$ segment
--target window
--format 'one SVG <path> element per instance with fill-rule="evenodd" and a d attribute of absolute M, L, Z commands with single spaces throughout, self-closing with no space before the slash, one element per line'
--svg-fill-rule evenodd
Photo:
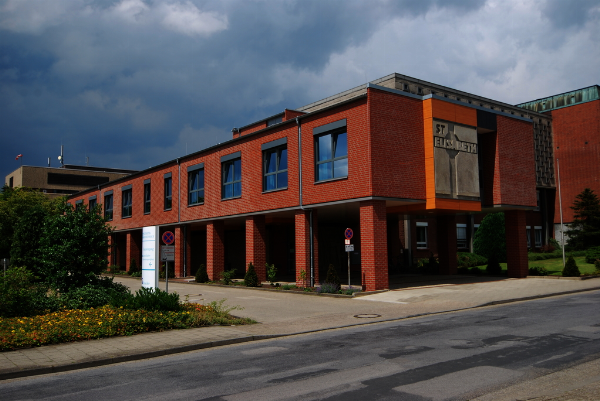
<path fill-rule="evenodd" d="M 113 218 L 113 192 L 111 191 L 106 193 L 105 192 L 104 201 L 104 217 L 110 222 Z"/>
<path fill-rule="evenodd" d="M 128 218 L 132 216 L 132 190 L 131 185 L 128 185 L 122 188 L 122 218 Z"/>
<path fill-rule="evenodd" d="M 313 135 L 315 135 L 315 143 L 317 159 L 316 172 L 316 181 L 320 181 L 338 178 L 348 177 L 348 150 L 346 126 L 346 119 L 318 127 L 313 130 Z"/>
<path fill-rule="evenodd" d="M 240 197 L 241 195 L 241 158 L 237 158 L 233 160 L 228 160 L 222 163 L 222 198 L 224 199 Z"/>
<path fill-rule="evenodd" d="M 428 249 L 427 232 L 428 223 L 422 222 L 417 222 L 416 225 L 417 237 L 416 235 L 417 241 L 417 249 Z"/>
<path fill-rule="evenodd" d="M 538 248 L 542 247 L 542 227 L 540 226 L 536 226 L 534 227 L 535 243 L 535 247 Z"/>
<path fill-rule="evenodd" d="M 77 210 L 82 208 L 83 206 L 83 200 L 79 200 L 75 202 L 75 209 Z"/>
<path fill-rule="evenodd" d="M 283 121 L 283 116 L 277 116 L 272 118 L 271 118 L 267 120 L 267 127 L 280 123 Z"/>
<path fill-rule="evenodd" d="M 532 227 L 528 226 L 526 228 L 527 243 L 527 247 L 530 248 L 531 248 L 531 228 Z"/>
<path fill-rule="evenodd" d="M 539 211 L 540 209 L 540 192 L 538 189 L 536 192 L 536 208 L 535 206 L 534 211 Z"/>
<path fill-rule="evenodd" d="M 287 188 L 288 184 L 287 157 L 287 146 L 268 150 L 264 152 L 264 164 L 263 168 L 264 174 L 264 182 L 263 187 L 264 191 L 268 191 Z"/>
<path fill-rule="evenodd" d="M 456 225 L 457 235 L 457 248 L 467 248 L 467 228 L 466 224 L 458 224 Z"/>
<path fill-rule="evenodd" d="M 12 188 L 13 188 L 13 184 L 14 182 L 13 177 L 10 177 L 9 180 L 9 187 Z"/>
<path fill-rule="evenodd" d="M 168 173 L 164 175 L 164 210 L 171 210 L 172 206 L 172 180 L 171 173 Z"/>
<path fill-rule="evenodd" d="M 146 179 L 144 182 L 144 214 L 149 214 L 151 211 L 151 186 L 150 179 Z"/>
<path fill-rule="evenodd" d="M 195 205 L 204 203 L 204 175 L 203 162 L 202 164 L 188 168 L 188 205 Z"/>
<path fill-rule="evenodd" d="M 94 208 L 97 204 L 97 200 L 96 196 L 93 196 L 89 198 L 89 209 L 90 211 L 94 209 Z"/>

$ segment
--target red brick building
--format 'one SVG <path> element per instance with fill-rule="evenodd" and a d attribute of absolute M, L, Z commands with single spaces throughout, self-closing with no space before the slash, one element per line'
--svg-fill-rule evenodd
<path fill-rule="evenodd" d="M 369 290 L 388 288 L 390 274 L 406 271 L 416 258 L 437 254 L 442 274 L 456 274 L 456 251 L 470 249 L 474 230 L 486 212 L 505 211 L 509 277 L 527 276 L 528 227 L 541 228 L 543 243 L 552 235 L 555 191 L 552 116 L 397 74 L 393 74 L 294 110 L 290 110 L 234 130 L 231 140 L 71 196 L 70 203 L 99 202 L 113 225 L 111 263 L 129 267 L 132 259 L 141 260 L 141 228 L 153 225 L 175 233 L 175 275 L 190 277 L 203 262 L 211 279 L 218 279 L 221 271 L 235 268 L 240 276 L 252 261 L 261 280 L 266 280 L 265 263 L 275 263 L 280 277 L 300 282 L 303 275 L 318 283 L 332 263 L 344 278 L 348 266 L 343 237 L 345 228 L 353 228 L 351 263 L 352 282 Z"/>

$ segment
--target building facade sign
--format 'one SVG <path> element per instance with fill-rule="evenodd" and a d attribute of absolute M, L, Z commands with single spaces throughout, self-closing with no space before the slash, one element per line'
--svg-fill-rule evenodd
<path fill-rule="evenodd" d="M 142 234 L 142 287 L 149 288 L 158 288 L 158 261 L 159 239 L 159 227 L 155 226 L 150 226 L 148 227 L 143 227 Z"/>
<path fill-rule="evenodd" d="M 436 197 L 447 198 L 459 198 L 475 200 L 480 200 L 477 132 L 475 128 L 462 125 L 434 120 L 433 132 L 435 178 Z"/>

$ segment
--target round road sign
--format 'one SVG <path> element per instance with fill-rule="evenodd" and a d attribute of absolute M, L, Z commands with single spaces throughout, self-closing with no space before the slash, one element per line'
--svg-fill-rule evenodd
<path fill-rule="evenodd" d="M 162 236 L 162 240 L 166 245 L 170 245 L 174 243 L 175 237 L 173 233 L 169 231 L 165 231 Z"/>
<path fill-rule="evenodd" d="M 351 239 L 353 236 L 353 230 L 349 228 L 346 229 L 344 234 L 346 239 Z"/>

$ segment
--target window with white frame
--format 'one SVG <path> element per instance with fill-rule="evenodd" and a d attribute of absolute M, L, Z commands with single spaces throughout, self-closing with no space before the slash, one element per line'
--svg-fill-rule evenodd
<path fill-rule="evenodd" d="M 467 236 L 467 225 L 465 224 L 457 224 L 456 226 L 457 238 L 457 248 L 462 249 L 466 248 L 468 247 Z"/>
<path fill-rule="evenodd" d="M 527 247 L 530 248 L 531 248 L 531 226 L 527 226 L 526 229 L 527 243 Z"/>
<path fill-rule="evenodd" d="M 540 226 L 536 226 L 534 227 L 535 243 L 535 247 L 538 248 L 542 247 L 542 227 Z"/>
<path fill-rule="evenodd" d="M 427 233 L 428 223 L 424 222 L 416 222 L 416 229 L 417 249 L 427 249 L 428 247 L 428 240 Z"/>

